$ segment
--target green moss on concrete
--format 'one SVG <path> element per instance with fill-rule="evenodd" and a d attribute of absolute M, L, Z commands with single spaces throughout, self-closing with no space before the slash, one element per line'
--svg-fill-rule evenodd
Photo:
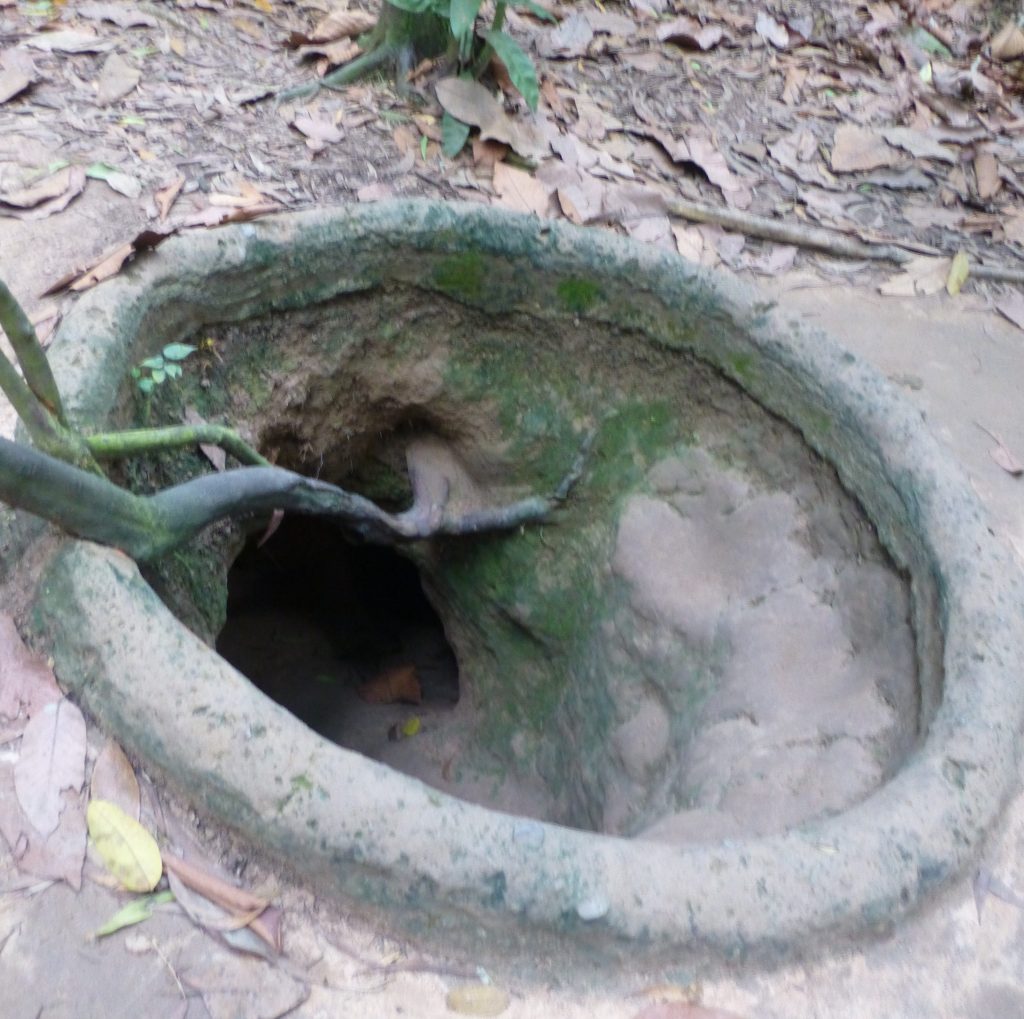
<path fill-rule="evenodd" d="M 556 292 L 564 308 L 574 314 L 583 314 L 589 311 L 592 307 L 603 295 L 601 286 L 593 280 L 579 277 L 572 277 L 561 280 L 557 285 Z"/>
<path fill-rule="evenodd" d="M 457 298 L 478 301 L 483 294 L 487 275 L 487 267 L 483 256 L 477 252 L 467 251 L 444 259 L 433 271 L 433 283 L 443 292 Z"/>

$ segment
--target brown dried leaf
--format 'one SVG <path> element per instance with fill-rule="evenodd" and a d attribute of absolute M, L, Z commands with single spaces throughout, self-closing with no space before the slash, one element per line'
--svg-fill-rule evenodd
<path fill-rule="evenodd" d="M 0 105 L 19 94 L 31 85 L 38 77 L 37 71 L 31 57 L 23 50 L 15 48 L 0 53 Z"/>
<path fill-rule="evenodd" d="M 281 206 L 274 202 L 267 201 L 261 204 L 244 207 L 223 207 L 209 206 L 190 215 L 181 222 L 180 226 L 185 228 L 194 227 L 205 227 L 210 228 L 234 222 L 245 222 L 269 214 L 280 211 Z M 175 232 L 172 228 L 171 233 Z"/>
<path fill-rule="evenodd" d="M 235 915 L 260 914 L 270 905 L 268 900 L 249 891 L 239 887 L 218 876 L 206 867 L 165 852 L 163 856 L 165 868 L 169 874 L 173 873 L 188 887 L 219 907 Z"/>
<path fill-rule="evenodd" d="M 403 664 L 382 671 L 358 688 L 357 692 L 360 698 L 368 703 L 379 703 L 383 704 L 400 703 L 420 704 L 422 699 L 421 687 L 415 664 Z"/>
<path fill-rule="evenodd" d="M 322 58 L 327 62 L 321 73 L 325 73 L 329 69 L 348 62 L 363 51 L 352 39 L 345 38 L 336 41 L 324 43 L 316 43 L 299 47 L 298 54 L 301 59 Z"/>
<path fill-rule="evenodd" d="M 953 259 L 946 257 L 917 256 L 906 263 L 903 271 L 887 279 L 879 288 L 879 292 L 887 296 L 903 296 L 908 297 L 935 294 L 945 287 L 951 264 Z"/>
<path fill-rule="evenodd" d="M 197 964 L 192 964 L 182 976 L 183 983 L 200 994 L 211 1019 L 237 1019 L 241 1015 L 251 1019 L 279 1019 L 294 1012 L 310 995 L 309 986 L 285 973 L 281 967 L 269 966 L 257 959 L 217 952 Z"/>
<path fill-rule="evenodd" d="M 134 820 L 140 820 L 140 792 L 138 782 L 131 764 L 121 747 L 114 740 L 108 740 L 96 760 L 90 782 L 90 799 L 112 802 Z"/>
<path fill-rule="evenodd" d="M 1007 297 L 996 302 L 995 308 L 1006 318 L 1015 325 L 1024 331 L 1024 294 L 1016 290 Z"/>
<path fill-rule="evenodd" d="M 581 13 L 575 13 L 563 20 L 557 28 L 544 34 L 541 38 L 538 48 L 542 56 L 574 59 L 585 55 L 594 37 L 594 30 L 586 16 Z"/>
<path fill-rule="evenodd" d="M 724 31 L 720 25 L 703 25 L 694 18 L 684 16 L 660 26 L 657 31 L 657 37 L 659 41 L 672 43 L 684 48 L 705 51 L 712 49 L 723 39 Z"/>
<path fill-rule="evenodd" d="M 800 99 L 803 86 L 808 74 L 808 69 L 792 64 L 787 68 L 781 96 L 783 102 L 788 105 L 795 105 Z"/>
<path fill-rule="evenodd" d="M 889 144 L 905 150 L 915 157 L 933 159 L 953 164 L 957 162 L 957 155 L 953 150 L 941 144 L 926 133 L 903 127 L 892 127 L 881 130 L 881 135 Z"/>
<path fill-rule="evenodd" d="M 789 45 L 789 35 L 785 27 L 764 11 L 758 11 L 755 22 L 755 30 L 760 37 L 777 49 L 786 50 Z"/>
<path fill-rule="evenodd" d="M 673 235 L 671 222 L 667 216 L 649 216 L 638 219 L 626 220 L 623 224 L 628 235 L 638 242 L 672 251 L 676 251 L 676 243 Z"/>
<path fill-rule="evenodd" d="M 123 28 L 143 26 L 150 27 L 158 27 L 158 22 L 155 17 L 140 10 L 138 4 L 88 2 L 75 7 L 75 14 L 88 19 L 109 21 Z"/>
<path fill-rule="evenodd" d="M 0 192 L 0 202 L 21 208 L 32 208 L 44 202 L 62 195 L 68 190 L 71 184 L 73 167 L 66 167 L 23 187 L 10 187 Z"/>
<path fill-rule="evenodd" d="M 141 78 L 141 72 L 121 57 L 118 53 L 114 52 L 109 55 L 103 65 L 97 84 L 97 104 L 103 106 L 108 105 L 123 98 L 135 89 Z"/>
<path fill-rule="evenodd" d="M 993 152 L 982 150 L 977 153 L 974 160 L 974 166 L 978 195 L 982 200 L 987 200 L 995 196 L 1002 187 L 998 160 Z"/>
<path fill-rule="evenodd" d="M 604 34 L 627 38 L 634 34 L 637 27 L 634 20 L 622 14 L 609 10 L 600 9 L 596 5 L 587 9 L 585 16 L 595 34 Z"/>
<path fill-rule="evenodd" d="M 48 704 L 55 704 L 62 696 L 51 669 L 42 657 L 32 652 L 24 643 L 18 633 L 12 618 L 6 614 L 0 614 L 0 717 L 11 722 L 18 720 L 25 722 Z"/>
<path fill-rule="evenodd" d="M 749 190 L 743 182 L 732 173 L 727 164 L 725 159 L 708 137 L 697 135 L 688 135 L 686 142 L 689 152 L 690 160 L 704 172 L 710 181 L 721 189 L 728 204 L 743 208 L 749 205 L 750 197 Z"/>
<path fill-rule="evenodd" d="M 528 173 L 500 161 L 493 167 L 493 183 L 498 196 L 497 203 L 507 208 L 526 213 L 532 213 L 544 219 L 550 214 L 550 190 Z"/>
<path fill-rule="evenodd" d="M 26 40 L 24 45 L 45 51 L 69 53 L 106 52 L 114 48 L 115 42 L 103 39 L 93 33 L 79 30 L 59 30 L 61 31 L 43 32 Z"/>
<path fill-rule="evenodd" d="M 14 785 L 13 766 L 0 763 L 0 835 L 7 844 L 19 871 L 40 879 L 63 880 L 76 890 L 81 887 L 87 835 L 85 811 L 80 797 L 68 791 L 62 793 L 62 805 L 58 827 L 48 836 L 43 836 L 33 827 L 20 808 Z"/>
<path fill-rule="evenodd" d="M 320 20 L 310 33 L 308 39 L 310 43 L 322 43 L 344 38 L 352 38 L 372 29 L 376 22 L 375 16 L 365 11 L 343 7 L 337 7 Z"/>
<path fill-rule="evenodd" d="M 506 144 L 476 137 L 472 141 L 472 153 L 474 166 L 493 169 L 496 164 L 504 160 L 510 150 Z"/>
<path fill-rule="evenodd" d="M 1024 56 L 1024 28 L 1017 24 L 1016 20 L 1011 18 L 1003 26 L 993 39 L 990 45 L 992 57 L 996 60 L 1003 61 L 1009 61 Z"/>
<path fill-rule="evenodd" d="M 57 828 L 64 802 L 61 793 L 68 789 L 77 795 L 84 781 L 86 742 L 86 725 L 80 710 L 65 698 L 46 705 L 30 719 L 24 730 L 18 759 L 14 766 L 14 782 L 19 804 L 27 819 L 42 836 L 48 836 Z"/>
<path fill-rule="evenodd" d="M 56 196 L 27 208 L 20 208 L 6 203 L 6 198 L 0 194 L 0 215 L 27 221 L 41 219 L 61 211 L 85 189 L 86 181 L 85 168 L 78 166 L 66 168 L 68 174 L 66 190 Z M 66 171 L 60 171 L 61 175 Z"/>
<path fill-rule="evenodd" d="M 178 227 L 166 227 L 158 229 L 147 229 L 140 232 L 134 239 L 106 252 L 84 269 L 79 268 L 66 275 L 47 288 L 40 296 L 50 296 L 65 289 L 80 292 L 116 274 L 130 258 L 136 254 L 156 247 L 170 236 L 177 232 Z"/>
<path fill-rule="evenodd" d="M 306 146 L 315 152 L 324 149 L 327 145 L 339 142 L 344 139 L 344 132 L 336 125 L 327 119 L 315 118 L 307 114 L 297 114 L 291 122 L 292 126 L 306 137 Z"/>
<path fill-rule="evenodd" d="M 530 158 L 538 158 L 546 152 L 548 146 L 538 132 L 526 122 L 513 119 L 506 114 L 503 106 L 484 86 L 477 82 L 450 77 L 436 83 L 435 90 L 442 108 L 462 123 L 477 127 L 483 140 L 489 139 L 507 144 L 521 155 Z"/>
<path fill-rule="evenodd" d="M 185 177 L 179 174 L 175 179 L 155 192 L 154 198 L 159 215 L 160 223 L 166 222 L 169 213 L 185 182 Z"/>
<path fill-rule="evenodd" d="M 831 167 L 834 172 L 852 172 L 875 169 L 879 167 L 895 165 L 899 160 L 899 155 L 890 147 L 879 133 L 871 129 L 849 124 L 845 124 L 836 129 L 831 157 Z"/>

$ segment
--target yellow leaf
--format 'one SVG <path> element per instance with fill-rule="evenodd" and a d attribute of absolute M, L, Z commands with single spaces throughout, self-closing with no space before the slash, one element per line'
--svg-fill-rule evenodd
<path fill-rule="evenodd" d="M 149 892 L 158 884 L 163 870 L 163 864 L 159 848 L 152 835 L 138 822 L 115 804 L 104 800 L 92 800 L 87 808 L 87 822 L 89 834 L 97 852 L 108 869 L 126 890 L 137 892 Z"/>
<path fill-rule="evenodd" d="M 478 983 L 458 986 L 449 991 L 446 998 L 446 1003 L 449 1010 L 460 1014 L 478 1016 L 497 1016 L 506 1010 L 511 1002 L 508 991 L 490 984 Z"/>
<path fill-rule="evenodd" d="M 187 45 L 185 40 L 180 37 L 171 37 L 169 41 L 170 48 L 178 57 L 185 57 L 187 52 Z"/>
<path fill-rule="evenodd" d="M 946 281 L 946 291 L 951 296 L 956 296 L 960 291 L 969 274 L 969 261 L 967 253 L 961 250 L 953 257 Z"/>
<path fill-rule="evenodd" d="M 402 724 L 402 732 L 405 737 L 410 737 L 414 736 L 420 731 L 421 725 L 421 719 L 417 716 L 412 716 Z"/>

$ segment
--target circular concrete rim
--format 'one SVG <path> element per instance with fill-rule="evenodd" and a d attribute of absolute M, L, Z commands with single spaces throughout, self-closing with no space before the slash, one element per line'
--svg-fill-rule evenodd
<path fill-rule="evenodd" d="M 667 255 L 615 237 L 475 206 L 401 202 L 282 216 L 174 238 L 126 275 L 85 296 L 64 321 L 53 349 L 56 369 L 79 419 L 98 422 L 110 411 L 135 337 L 159 324 L 160 342 L 186 335 L 216 315 L 218 289 L 234 288 L 228 319 L 368 289 L 391 271 L 386 258 L 365 260 L 372 247 L 454 252 L 471 249 L 525 260 L 534 271 L 628 277 L 638 292 L 663 303 L 681 327 L 656 341 L 688 349 L 732 378 L 768 409 L 791 421 L 836 468 L 876 521 L 894 510 L 908 519 L 921 547 L 882 521 L 878 528 L 896 560 L 913 575 L 919 601 L 932 600 L 943 627 L 943 684 L 926 737 L 900 772 L 863 802 L 839 815 L 776 836 L 682 848 L 601 836 L 516 818 L 461 802 L 322 740 L 268 700 L 171 617 L 123 555 L 68 541 L 40 584 L 33 622 L 55 657 L 59 678 L 128 746 L 165 771 L 195 801 L 344 896 L 384 909 L 398 932 L 430 928 L 478 952 L 530 950 L 541 931 L 556 931 L 561 944 L 635 962 L 638 942 L 655 957 L 773 958 L 820 943 L 821 934 L 858 935 L 883 928 L 970 862 L 1016 784 L 1017 735 L 1024 719 L 1022 592 L 1017 564 L 991 533 L 965 477 L 931 437 L 918 415 L 878 375 L 816 331 L 785 319 L 751 290 Z M 743 372 L 736 352 L 755 352 L 761 372 Z M 311 279 L 305 267 L 314 256 L 336 267 Z M 185 306 L 177 289 L 183 282 L 196 297 Z M 700 333 L 685 325 L 701 315 Z"/>

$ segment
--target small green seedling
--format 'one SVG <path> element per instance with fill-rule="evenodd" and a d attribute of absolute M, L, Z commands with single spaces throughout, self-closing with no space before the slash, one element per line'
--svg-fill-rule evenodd
<path fill-rule="evenodd" d="M 171 343 L 164 347 L 161 354 L 147 358 L 131 369 L 131 375 L 140 391 L 149 395 L 156 386 L 163 384 L 166 380 L 179 378 L 182 374 L 181 363 L 198 349 L 192 345 L 181 343 Z"/>

